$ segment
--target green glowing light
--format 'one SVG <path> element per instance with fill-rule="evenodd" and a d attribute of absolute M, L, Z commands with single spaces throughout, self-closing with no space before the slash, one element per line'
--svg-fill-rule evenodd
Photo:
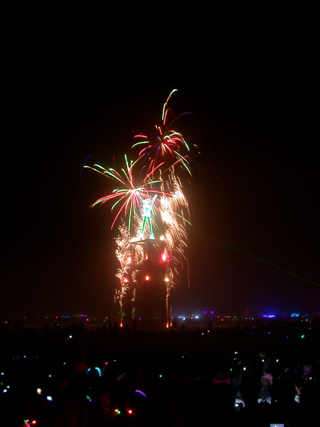
<path fill-rule="evenodd" d="M 146 223 L 148 223 L 149 230 L 150 234 L 150 238 L 152 239 L 154 238 L 151 220 L 152 207 L 154 203 L 157 196 L 155 194 L 152 200 L 148 199 L 144 200 L 141 199 L 143 206 L 143 223 L 141 233 L 141 239 L 143 236 L 144 232 Z"/>
<path fill-rule="evenodd" d="M 250 257 L 256 260 L 272 267 L 288 274 L 299 279 L 316 286 L 320 288 L 320 284 L 314 282 L 310 280 L 298 275 L 283 268 L 253 255 L 234 247 L 230 245 L 220 241 L 208 235 L 202 234 L 204 233 L 197 232 L 197 234 L 199 234 L 213 241 L 231 249 Z"/>

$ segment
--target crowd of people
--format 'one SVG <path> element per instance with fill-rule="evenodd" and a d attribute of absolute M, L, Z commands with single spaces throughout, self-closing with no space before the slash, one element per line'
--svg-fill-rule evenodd
<path fill-rule="evenodd" d="M 14 426 L 102 427 L 110 425 L 147 426 L 192 426 L 196 424 L 212 426 L 261 426 L 282 425 L 291 427 L 318 425 L 318 405 L 320 401 L 319 371 L 320 363 L 320 323 L 318 319 L 289 321 L 272 321 L 224 327 L 210 323 L 204 327 L 175 326 L 167 330 L 153 330 L 139 329 L 139 325 L 126 325 L 121 329 L 116 322 L 92 326 L 76 323 L 62 326 L 55 323 L 37 327 L 29 327 L 20 323 L 13 326 L 1 324 L 0 333 L 0 354 L 1 414 L 3 425 Z"/>

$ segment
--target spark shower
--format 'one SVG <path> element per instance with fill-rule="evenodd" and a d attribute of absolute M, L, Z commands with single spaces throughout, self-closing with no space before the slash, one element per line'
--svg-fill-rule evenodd
<path fill-rule="evenodd" d="M 124 316 L 134 318 L 137 314 L 138 296 L 146 286 L 159 287 L 165 289 L 166 326 L 170 326 L 169 298 L 171 290 L 178 281 L 179 272 L 187 262 L 188 234 L 187 229 L 191 225 L 188 201 L 182 186 L 190 183 L 191 173 L 191 149 L 181 133 L 173 127 L 179 117 L 188 113 L 183 113 L 175 117 L 169 105 L 172 95 L 176 93 L 177 89 L 172 90 L 163 106 L 160 125 L 155 125 L 155 133 L 151 137 L 142 132 L 134 134 L 134 142 L 131 148 L 132 161 L 125 153 L 123 164 L 117 169 L 96 164 L 84 166 L 113 181 L 115 186 L 112 192 L 104 195 L 91 204 L 91 208 L 110 202 L 114 218 L 111 225 L 111 229 L 118 225 L 118 235 L 115 239 L 116 247 L 115 253 L 120 265 L 116 274 L 121 286 L 115 290 L 114 301 L 119 303 L 120 313 L 120 325 L 123 325 Z"/>

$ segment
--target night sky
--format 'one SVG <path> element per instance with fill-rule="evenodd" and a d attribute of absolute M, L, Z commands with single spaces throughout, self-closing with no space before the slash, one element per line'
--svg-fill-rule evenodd
<path fill-rule="evenodd" d="M 245 309 L 259 310 L 265 313 L 318 312 L 320 308 L 319 189 L 320 184 L 317 79 L 316 61 L 312 45 L 298 44 L 298 38 L 268 39 L 248 45 L 237 40 L 216 50 L 214 35 L 203 45 L 186 41 L 183 52 L 179 50 L 182 41 L 166 47 L 166 51 L 155 54 L 132 42 L 124 47 L 107 47 L 97 55 L 74 40 L 66 44 L 53 38 L 48 42 L 20 38 L 6 60 L 4 131 L 2 146 L 2 257 L 0 299 L 0 317 L 11 315 L 54 315 L 84 313 L 100 316 L 112 313 L 117 264 L 114 239 L 118 229 L 110 230 L 112 220 L 111 205 L 89 209 L 89 205 L 99 196 L 112 190 L 109 181 L 89 170 L 81 171 L 84 161 L 110 166 L 130 151 L 134 131 L 149 132 L 161 119 L 162 105 L 173 88 L 179 89 L 169 102 L 175 116 L 187 111 L 193 114 L 183 116 L 175 122 L 175 127 L 190 144 L 197 144 L 202 154 L 196 161 L 191 185 L 184 188 L 189 198 L 192 226 L 190 230 L 190 289 L 184 274 L 173 295 L 174 311 L 214 310 L 222 314 L 243 313 Z"/>

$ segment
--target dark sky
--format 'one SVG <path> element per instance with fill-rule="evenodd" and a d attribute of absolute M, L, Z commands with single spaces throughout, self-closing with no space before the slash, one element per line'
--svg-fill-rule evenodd
<path fill-rule="evenodd" d="M 148 131 L 161 120 L 162 105 L 173 87 L 180 91 L 171 98 L 170 104 L 175 116 L 188 110 L 194 114 L 181 117 L 174 126 L 191 142 L 198 144 L 202 155 L 198 169 L 194 170 L 192 186 L 187 187 L 193 226 L 190 232 L 190 290 L 182 274 L 182 282 L 175 290 L 175 309 L 185 305 L 189 309 L 212 309 L 222 313 L 242 312 L 246 309 L 259 309 L 265 312 L 320 311 L 319 225 L 319 154 L 317 74 L 313 45 L 301 42 L 298 36 L 257 40 L 253 37 L 242 42 L 236 37 L 218 44 L 213 33 L 204 43 L 186 41 L 181 52 L 177 43 L 156 54 L 133 44 L 105 46 L 104 50 L 82 49 L 83 38 L 63 43 L 52 37 L 48 42 L 40 41 L 39 35 L 26 40 L 21 37 L 7 53 L 6 78 L 2 81 L 5 93 L 4 138 L 2 144 L 2 167 L 4 190 L 2 194 L 2 252 L 0 314 L 68 314 L 79 312 L 103 315 L 114 309 L 113 296 L 116 285 L 115 232 L 110 230 L 111 222 L 110 206 L 90 210 L 89 204 L 109 189 L 109 182 L 93 172 L 86 170 L 80 179 L 81 168 L 86 158 L 91 156 L 88 162 L 112 165 L 114 155 L 119 161 L 132 145 L 132 131 Z M 249 254 L 288 271 L 283 271 L 253 258 Z"/>

